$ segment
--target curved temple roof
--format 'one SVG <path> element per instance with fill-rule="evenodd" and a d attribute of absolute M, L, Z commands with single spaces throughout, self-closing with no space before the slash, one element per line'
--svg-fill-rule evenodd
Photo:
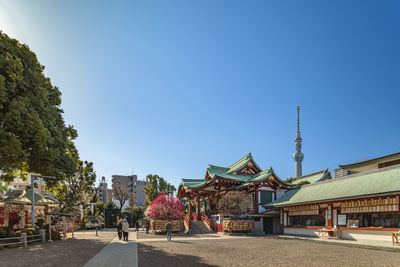
<path fill-rule="evenodd" d="M 331 179 L 331 175 L 328 168 L 327 169 L 313 173 L 299 177 L 295 178 L 292 183 L 294 185 L 296 185 L 302 182 L 306 181 L 310 183 L 310 184 L 322 181 Z"/>
<path fill-rule="evenodd" d="M 178 188 L 189 190 L 198 188 L 202 188 L 208 185 L 213 183 L 217 178 L 221 178 L 232 181 L 236 182 L 237 189 L 244 188 L 254 183 L 259 183 L 269 179 L 272 174 L 277 183 L 285 187 L 290 185 L 283 182 L 275 173 L 272 167 L 263 171 L 261 169 L 255 162 L 250 152 L 244 157 L 235 163 L 228 167 L 223 167 L 219 166 L 211 165 L 206 169 L 205 179 L 183 179 Z M 247 175 L 245 174 L 237 174 L 238 171 L 246 167 L 247 166 L 256 168 L 256 173 Z"/>
<path fill-rule="evenodd" d="M 2 198 L 1 197 L 0 201 L 9 202 L 19 203 L 30 204 L 32 201 L 32 191 L 33 190 L 30 189 L 26 190 L 18 190 L 5 193 L 7 194 Z M 34 191 L 35 203 L 35 204 L 50 205 L 54 204 L 52 205 L 58 204 L 58 202 L 52 200 L 47 197 L 42 195 L 35 192 Z"/>

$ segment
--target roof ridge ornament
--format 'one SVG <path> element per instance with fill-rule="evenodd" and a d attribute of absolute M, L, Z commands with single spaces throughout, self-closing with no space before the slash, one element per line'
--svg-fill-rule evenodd
<path fill-rule="evenodd" d="M 297 132 L 300 132 L 300 120 L 299 116 L 300 106 L 297 106 Z"/>

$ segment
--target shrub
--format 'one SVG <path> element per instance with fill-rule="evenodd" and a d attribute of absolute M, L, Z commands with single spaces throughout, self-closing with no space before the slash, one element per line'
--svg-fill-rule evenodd
<path fill-rule="evenodd" d="M 36 225 L 40 228 L 42 228 L 44 224 L 44 219 L 43 218 L 39 218 L 38 220 L 37 218 Z"/>
<path fill-rule="evenodd" d="M 25 231 L 21 230 L 19 230 L 14 232 L 13 231 L 13 236 L 21 236 L 21 234 Z"/>
<path fill-rule="evenodd" d="M 0 229 L 0 238 L 6 238 L 7 236 L 7 229 L 2 227 Z"/>

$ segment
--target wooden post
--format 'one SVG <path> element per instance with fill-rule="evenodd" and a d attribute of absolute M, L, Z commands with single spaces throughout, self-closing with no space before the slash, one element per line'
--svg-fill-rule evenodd
<path fill-rule="evenodd" d="M 65 216 L 61 217 L 63 218 L 63 227 L 64 237 L 64 241 L 66 238 L 66 217 Z"/>
<path fill-rule="evenodd" d="M 327 216 L 328 216 L 327 220 L 328 222 L 328 226 L 331 227 L 333 226 L 332 221 L 332 207 L 330 203 L 328 206 Z M 332 232 L 328 232 L 329 237 L 330 236 L 333 236 Z"/>
<path fill-rule="evenodd" d="M 280 214 L 280 234 L 284 234 L 284 213 L 283 209 L 279 210 L 281 211 Z"/>
<path fill-rule="evenodd" d="M 52 218 L 50 214 L 49 217 L 50 215 L 49 229 L 49 242 L 52 242 L 51 235 L 51 225 L 52 221 L 51 218 Z"/>
<path fill-rule="evenodd" d="M 75 216 L 71 217 L 73 218 L 72 227 L 72 238 L 74 238 L 74 230 L 75 220 Z"/>
<path fill-rule="evenodd" d="M 254 204 L 254 213 L 257 214 L 258 214 L 258 189 L 259 188 L 255 187 L 255 191 Z"/>

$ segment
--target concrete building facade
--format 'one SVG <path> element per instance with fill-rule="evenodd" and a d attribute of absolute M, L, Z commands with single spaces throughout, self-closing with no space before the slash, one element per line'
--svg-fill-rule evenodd
<path fill-rule="evenodd" d="M 112 175 L 112 181 L 113 187 L 117 185 L 124 189 L 128 192 L 129 196 L 129 201 L 124 205 L 123 209 L 127 207 L 128 205 L 131 206 L 140 206 L 144 207 L 145 199 L 145 195 L 142 191 L 142 189 L 146 186 L 146 182 L 144 181 L 138 180 L 137 175 L 130 175 L 126 176 L 122 175 Z"/>
<path fill-rule="evenodd" d="M 108 185 L 104 176 L 103 176 L 101 181 L 99 185 L 98 192 L 98 199 L 104 203 L 107 203 L 108 199 L 107 189 Z"/>

